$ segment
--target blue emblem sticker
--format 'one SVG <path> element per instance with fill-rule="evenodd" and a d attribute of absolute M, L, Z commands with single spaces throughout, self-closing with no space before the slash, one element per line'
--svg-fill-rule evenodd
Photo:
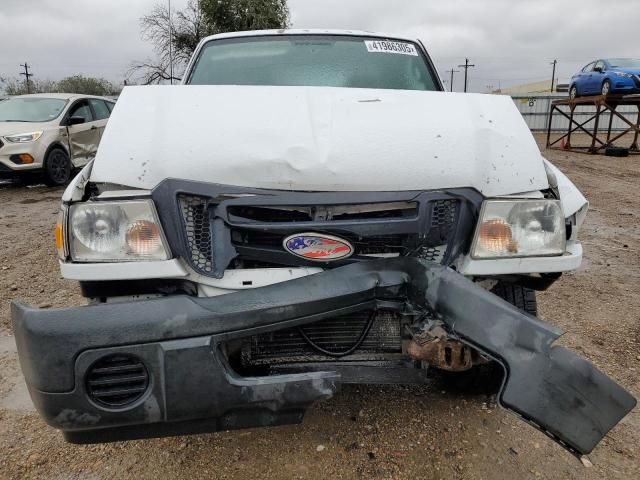
<path fill-rule="evenodd" d="M 352 245 L 346 240 L 336 237 L 327 235 L 312 233 L 304 233 L 291 236 L 285 239 L 283 245 L 288 252 L 294 255 L 308 260 L 317 261 L 336 261 L 350 257 L 354 252 Z"/>

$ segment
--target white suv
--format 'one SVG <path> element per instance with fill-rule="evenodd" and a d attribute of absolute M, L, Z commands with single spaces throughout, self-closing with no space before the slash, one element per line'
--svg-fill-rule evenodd
<path fill-rule="evenodd" d="M 65 185 L 72 177 L 73 170 L 84 166 L 95 157 L 101 137 L 115 103 L 105 98 L 72 94 L 33 94 L 13 97 L 0 103 L 0 178 L 10 178 L 43 173 L 46 182 L 51 185 Z"/>

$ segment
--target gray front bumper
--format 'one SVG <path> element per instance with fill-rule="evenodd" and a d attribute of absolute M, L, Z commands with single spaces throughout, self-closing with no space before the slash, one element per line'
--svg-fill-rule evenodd
<path fill-rule="evenodd" d="M 585 360 L 564 348 L 551 346 L 561 333 L 557 329 L 524 313 L 448 268 L 405 258 L 358 263 L 286 283 L 207 299 L 182 296 L 120 304 L 108 304 L 64 310 L 34 310 L 14 303 L 12 317 L 21 365 L 34 403 L 49 424 L 64 431 L 67 440 L 83 443 L 300 422 L 307 407 L 314 401 L 331 396 L 341 381 L 339 373 L 329 371 L 255 378 L 240 377 L 230 369 L 221 350 L 224 342 L 265 332 L 313 323 L 325 318 L 378 307 L 436 311 L 450 330 L 450 334 L 501 363 L 506 373 L 499 399 L 502 406 L 512 411 L 574 453 L 586 454 L 636 405 L 635 398 Z M 152 377 L 147 395 L 132 407 L 115 412 L 101 408 L 88 399 L 83 379 L 90 365 L 106 355 L 123 352 L 141 357 Z"/>

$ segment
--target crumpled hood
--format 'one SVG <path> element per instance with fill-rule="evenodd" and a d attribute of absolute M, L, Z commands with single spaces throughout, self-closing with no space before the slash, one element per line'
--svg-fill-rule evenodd
<path fill-rule="evenodd" d="M 540 152 L 529 130 L 509 96 L 382 90 L 305 87 L 188 86 L 125 87 L 103 136 L 90 181 L 115 183 L 129 187 L 151 189 L 167 177 L 255 188 L 321 191 L 394 191 L 473 187 L 487 196 L 521 193 L 548 188 L 548 182 Z"/>

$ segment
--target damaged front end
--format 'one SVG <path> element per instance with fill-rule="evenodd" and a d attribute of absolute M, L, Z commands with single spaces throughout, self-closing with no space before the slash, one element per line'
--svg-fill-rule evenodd
<path fill-rule="evenodd" d="M 177 296 L 126 303 L 104 304 L 64 310 L 42 311 L 13 304 L 12 316 L 21 364 L 34 404 L 50 424 L 63 430 L 68 441 L 88 443 L 300 422 L 309 404 L 333 395 L 341 382 L 378 380 L 370 362 L 340 362 L 340 350 L 334 363 L 308 363 L 259 375 L 239 371 L 232 357 L 242 351 L 246 339 L 294 328 L 308 337 L 312 326 L 340 316 L 374 311 L 409 319 L 407 349 L 394 362 L 419 379 L 423 369 L 413 368 L 413 363 L 434 363 L 444 370 L 461 371 L 490 358 L 502 365 L 505 375 L 499 397 L 499 403 L 576 454 L 586 454 L 636 405 L 635 398 L 588 362 L 564 348 L 552 346 L 560 331 L 526 314 L 447 267 L 410 258 L 396 258 L 352 264 L 293 281 L 212 298 Z"/>

